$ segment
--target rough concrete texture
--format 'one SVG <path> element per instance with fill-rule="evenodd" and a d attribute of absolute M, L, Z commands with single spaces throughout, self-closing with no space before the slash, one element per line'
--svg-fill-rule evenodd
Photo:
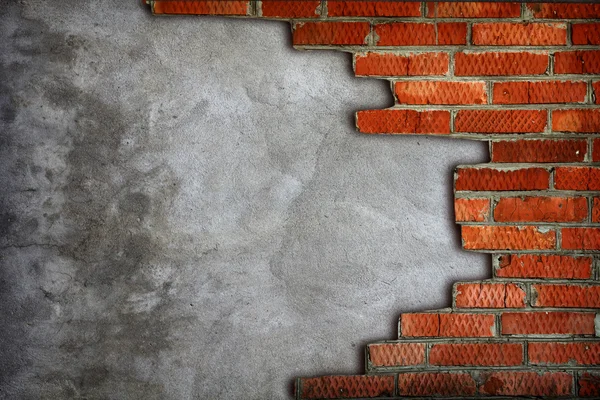
<path fill-rule="evenodd" d="M 398 313 L 449 306 L 451 282 L 490 276 L 488 256 L 461 251 L 452 212 L 452 170 L 456 164 L 486 161 L 487 151 L 483 143 L 416 137 L 374 137 L 355 134 L 353 116 L 355 110 L 391 105 L 386 84 L 352 77 L 350 56 L 333 52 L 294 52 L 287 23 L 211 18 L 154 18 L 134 0 L 83 1 L 0 0 L 0 85 L 1 133 L 0 314 L 0 391 L 2 398 L 283 399 L 291 396 L 292 377 L 326 373 L 357 373 L 362 370 L 363 346 L 369 341 L 394 337 Z"/>

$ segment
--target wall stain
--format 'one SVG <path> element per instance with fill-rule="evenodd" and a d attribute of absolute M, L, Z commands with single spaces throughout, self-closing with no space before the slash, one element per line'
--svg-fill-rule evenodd
<path fill-rule="evenodd" d="M 15 181 L 9 188 L 11 194 L 29 189 L 42 199 L 38 210 L 26 212 L 27 204 L 3 200 L 0 218 L 0 300 L 5 304 L 21 303 L 18 311 L 2 312 L 2 318 L 16 322 L 12 327 L 0 326 L 1 346 L 7 349 L 1 362 L 0 395 L 24 392 L 36 398 L 114 398 L 115 394 L 128 398 L 165 398 L 162 385 L 151 380 L 143 367 L 138 370 L 131 365 L 157 365 L 161 352 L 172 348 L 172 330 L 186 322 L 186 317 L 170 315 L 172 286 L 171 278 L 157 278 L 152 270 L 168 267 L 173 261 L 162 258 L 171 229 L 164 215 L 179 192 L 179 180 L 167 165 L 153 165 L 149 170 L 139 170 L 130 160 L 131 154 L 123 151 L 123 139 L 134 130 L 131 122 L 146 116 L 125 114 L 124 107 L 104 101 L 91 91 L 82 89 L 75 83 L 78 55 L 94 47 L 84 37 L 52 30 L 44 21 L 26 18 L 21 5 L 13 4 L 3 13 L 19 21 L 19 26 L 8 38 L 13 53 L 28 61 L 18 63 L 0 59 L 1 123 L 7 128 L 0 138 L 2 146 L 14 146 L 21 162 L 12 167 L 12 175 L 30 175 L 32 183 Z M 18 143 L 21 127 L 15 126 L 21 112 L 27 112 L 28 104 L 20 103 L 18 98 L 36 98 L 37 106 L 65 117 L 58 129 L 43 118 L 35 122 L 47 135 L 46 139 L 68 147 L 64 167 L 36 161 L 35 144 Z M 4 268 L 12 260 L 20 258 L 19 251 L 27 251 L 32 261 L 25 277 L 16 275 L 15 268 Z M 55 336 L 45 339 L 27 331 L 30 325 L 44 323 Z M 31 359 L 24 348 L 42 352 L 51 351 L 59 356 L 52 361 Z M 146 296 L 148 305 L 137 305 L 130 297 L 135 293 Z M 50 236 L 43 231 L 60 224 L 64 227 L 62 234 Z M 147 150 L 142 134 L 136 144 L 138 153 Z M 27 279 L 25 287 L 17 288 L 14 283 L 21 278 Z M 31 183 L 50 186 L 42 190 Z"/>

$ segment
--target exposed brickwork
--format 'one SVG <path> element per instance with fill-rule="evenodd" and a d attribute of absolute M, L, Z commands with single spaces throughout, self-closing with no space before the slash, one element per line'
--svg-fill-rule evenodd
<path fill-rule="evenodd" d="M 592 276 L 592 265 L 593 259 L 590 257 L 577 257 L 558 255 L 535 255 L 525 254 L 523 255 L 503 255 L 498 258 L 498 268 L 495 272 L 497 277 L 506 278 L 537 278 L 560 279 L 590 279 Z"/>
<path fill-rule="evenodd" d="M 451 309 L 401 314 L 397 340 L 368 344 L 365 375 L 347 375 L 297 379 L 296 394 L 297 399 L 473 397 L 515 396 L 600 398 L 600 97 L 600 4 L 584 4 L 485 2 L 431 2 L 310 0 L 218 1 L 192 0 L 147 0 L 155 14 L 196 14 L 241 16 L 291 21 L 293 45 L 300 49 L 332 49 L 352 53 L 355 75 L 389 81 L 396 101 L 390 109 L 357 111 L 356 129 L 367 134 L 434 135 L 490 141 L 490 164 L 456 167 L 454 215 L 460 226 L 464 249 L 492 253 L 492 279 L 454 284 Z"/>
<path fill-rule="evenodd" d="M 587 153 L 588 142 L 582 139 L 566 140 L 543 140 L 530 139 L 526 140 L 497 141 L 491 143 L 491 158 L 492 162 L 505 163 L 525 163 L 529 162 L 542 163 L 555 163 L 578 162 L 584 161 Z"/>

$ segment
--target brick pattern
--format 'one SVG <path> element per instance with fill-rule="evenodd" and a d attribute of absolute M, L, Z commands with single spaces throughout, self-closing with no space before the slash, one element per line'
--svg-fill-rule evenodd
<path fill-rule="evenodd" d="M 396 103 L 388 109 L 359 111 L 356 115 L 356 129 L 365 134 L 434 135 L 489 141 L 490 163 L 457 167 L 454 176 L 455 193 L 454 214 L 461 227 L 462 246 L 468 250 L 492 253 L 492 279 L 454 284 L 451 309 L 401 314 L 397 340 L 368 344 L 366 351 L 366 375 L 323 376 L 296 380 L 297 399 L 473 397 L 515 396 L 542 397 L 600 397 L 600 5 L 589 3 L 432 2 L 311 0 L 216 1 L 194 0 L 145 0 L 156 14 L 195 14 L 240 16 L 291 21 L 293 45 L 299 49 L 333 49 L 351 53 L 355 75 L 389 81 Z"/>

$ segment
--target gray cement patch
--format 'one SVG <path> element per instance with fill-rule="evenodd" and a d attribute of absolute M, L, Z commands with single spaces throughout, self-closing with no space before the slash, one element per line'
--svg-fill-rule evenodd
<path fill-rule="evenodd" d="M 486 161 L 485 144 L 432 138 L 359 136 L 354 130 L 353 112 L 359 109 L 387 107 L 393 102 L 386 83 L 352 77 L 350 56 L 332 52 L 300 52 L 291 50 L 289 28 L 286 23 L 208 18 L 155 18 L 133 1 L 84 2 L 68 0 L 53 4 L 39 0 L 18 3 L 0 0 L 0 132 L 2 205 L 0 228 L 1 369 L 0 392 L 4 398 L 207 398 L 282 399 L 290 397 L 292 378 L 327 373 L 361 373 L 363 346 L 371 340 L 394 338 L 398 313 L 449 306 L 451 282 L 490 276 L 488 256 L 461 251 L 452 212 L 452 171 L 455 165 Z"/>

